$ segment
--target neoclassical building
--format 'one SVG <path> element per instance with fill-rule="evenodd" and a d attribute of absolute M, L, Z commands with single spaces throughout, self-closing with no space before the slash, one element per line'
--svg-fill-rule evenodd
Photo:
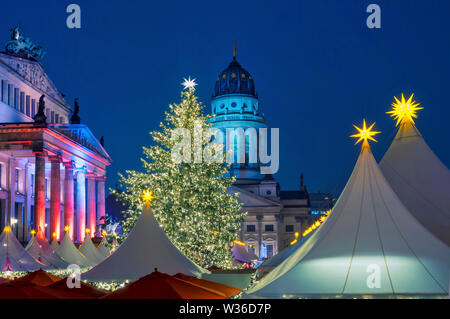
<path fill-rule="evenodd" d="M 65 225 L 69 226 L 72 239 L 77 242 L 83 241 L 86 227 L 91 229 L 90 236 L 94 236 L 104 220 L 105 212 L 105 179 L 107 166 L 111 164 L 111 159 L 99 140 L 94 135 L 85 124 L 80 123 L 78 101 L 75 100 L 74 113 L 45 72 L 40 59 L 43 55 L 42 48 L 33 44 L 29 39 L 23 37 L 19 28 L 14 28 L 11 34 L 11 40 L 7 43 L 5 51 L 0 53 L 0 226 L 10 225 L 20 241 L 27 242 L 32 228 L 41 237 L 61 239 Z"/>
<path fill-rule="evenodd" d="M 225 143 L 231 145 L 227 146 L 239 154 L 239 148 L 245 149 L 245 162 L 232 162 L 230 172 L 238 178 L 229 192 L 239 192 L 239 199 L 243 206 L 243 210 L 248 212 L 241 229 L 240 238 L 256 255 L 260 256 L 261 243 L 265 244 L 267 257 L 274 255 L 290 244 L 296 237 L 296 232 L 301 237 L 302 232 L 327 210 L 317 210 L 312 215 L 310 196 L 303 182 L 303 174 L 300 178 L 298 190 L 286 191 L 280 190 L 280 184 L 269 174 L 262 174 L 260 170 L 261 165 L 260 160 L 250 162 L 252 148 L 249 134 L 244 134 L 231 137 L 227 137 Z M 238 62 L 236 56 L 236 48 L 234 48 L 233 59 L 226 69 L 220 73 L 216 80 L 211 103 L 212 125 L 222 130 L 225 136 L 227 128 L 241 128 L 245 131 L 252 128 L 258 132 L 260 128 L 267 128 L 266 120 L 262 112 L 253 77 Z M 260 136 L 256 135 L 256 140 L 259 141 Z"/>

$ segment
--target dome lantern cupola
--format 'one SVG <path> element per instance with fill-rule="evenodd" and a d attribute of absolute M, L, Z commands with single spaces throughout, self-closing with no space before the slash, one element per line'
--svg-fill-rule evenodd
<path fill-rule="evenodd" d="M 216 81 L 213 97 L 214 98 L 224 95 L 233 94 L 243 94 L 252 96 L 257 98 L 257 94 L 255 90 L 254 80 L 253 79 L 249 72 L 246 71 L 239 63 L 236 58 L 236 45 L 234 45 L 233 59 L 226 69 L 220 73 Z"/>

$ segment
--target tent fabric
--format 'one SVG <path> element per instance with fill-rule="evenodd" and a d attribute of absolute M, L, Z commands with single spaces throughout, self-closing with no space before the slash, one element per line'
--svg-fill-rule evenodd
<path fill-rule="evenodd" d="M 15 271 L 33 271 L 45 267 L 44 264 L 39 262 L 32 257 L 25 249 L 17 239 L 9 227 L 10 226 L 6 226 L 0 236 L 0 271 L 10 270 Z"/>
<path fill-rule="evenodd" d="M 174 277 L 191 283 L 208 289 L 213 290 L 223 295 L 228 298 L 237 294 L 241 292 L 242 290 L 238 288 L 233 287 L 219 283 L 202 279 L 197 278 L 192 276 L 188 276 L 183 274 L 177 273 L 179 274 L 174 275 Z"/>
<path fill-rule="evenodd" d="M 289 257 L 247 292 L 256 296 L 282 297 L 288 295 L 342 295 L 375 294 L 387 295 L 402 294 L 448 294 L 450 259 L 450 249 L 433 235 L 416 220 L 402 203 L 386 181 L 371 153 L 369 145 L 365 142 L 351 176 L 330 215 L 316 232 Z"/>
<path fill-rule="evenodd" d="M 78 250 L 73 243 L 70 237 L 69 232 L 66 232 L 56 252 L 63 260 L 69 264 L 75 264 L 82 268 L 92 266 L 94 265 L 88 261 Z"/>
<path fill-rule="evenodd" d="M 232 250 L 232 255 L 236 261 L 243 263 L 247 263 L 249 264 L 259 259 L 258 258 L 257 256 L 248 252 L 245 246 L 238 244 L 234 243 Z"/>
<path fill-rule="evenodd" d="M 110 251 L 106 244 L 106 236 L 104 236 L 101 241 L 97 248 L 101 255 L 105 257 L 105 258 L 109 256 L 111 252 Z"/>
<path fill-rule="evenodd" d="M 79 248 L 79 250 L 92 265 L 96 265 L 105 259 L 105 258 L 97 249 L 93 243 L 90 237 L 91 236 L 86 236 L 84 241 L 82 245 Z"/>
<path fill-rule="evenodd" d="M 200 277 L 202 273 L 208 272 L 195 264 L 179 251 L 166 235 L 156 220 L 150 207 L 144 207 L 143 211 L 136 224 L 125 240 L 110 256 L 93 268 L 82 275 L 82 278 L 95 281 L 112 280 L 135 280 L 148 274 L 151 269 L 157 268 L 166 273 L 173 275 L 177 273 Z"/>
<path fill-rule="evenodd" d="M 155 270 L 153 273 L 143 277 L 136 281 L 127 285 L 126 287 L 119 289 L 105 296 L 104 299 L 227 299 L 224 295 L 215 291 L 169 275 Z"/>
<path fill-rule="evenodd" d="M 405 119 L 401 124 L 396 136 L 388 150 L 380 162 L 380 168 L 395 192 L 411 213 L 430 231 L 450 247 L 450 171 L 439 159 L 429 147 L 413 123 Z"/>
<path fill-rule="evenodd" d="M 52 249 L 56 252 L 59 247 L 59 245 L 56 239 L 52 239 L 50 245 Z"/>
<path fill-rule="evenodd" d="M 59 277 L 51 274 L 41 269 L 36 271 L 35 271 L 28 274 L 15 280 L 15 282 L 30 283 L 32 283 L 36 285 L 45 287 L 50 285 L 63 279 Z"/>
<path fill-rule="evenodd" d="M 44 264 L 46 269 L 54 269 L 65 268 L 69 265 L 65 261 L 60 258 L 52 248 L 46 239 L 41 239 L 36 236 L 32 236 L 32 237 L 26 247 L 27 252 L 35 259 L 39 261 Z"/>

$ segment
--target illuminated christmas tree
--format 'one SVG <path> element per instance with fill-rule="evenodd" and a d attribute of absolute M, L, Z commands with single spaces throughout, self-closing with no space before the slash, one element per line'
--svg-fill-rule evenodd
<path fill-rule="evenodd" d="M 143 161 L 144 172 L 126 171 L 126 176 L 120 175 L 122 185 L 127 191 L 113 191 L 119 199 L 128 205 L 127 218 L 123 223 L 124 237 L 131 230 L 142 211 L 142 201 L 141 194 L 147 189 L 152 189 L 154 198 L 152 205 L 156 218 L 174 244 L 188 257 L 199 265 L 206 267 L 214 265 L 221 267 L 231 267 L 232 258 L 229 244 L 236 239 L 244 213 L 240 212 L 240 205 L 235 194 L 228 194 L 227 190 L 236 179 L 229 176 L 228 165 L 223 162 L 222 144 L 210 142 L 215 136 L 206 134 L 211 127 L 207 116 L 203 114 L 203 107 L 195 95 L 195 81 L 190 79 L 184 82 L 185 90 L 181 93 L 182 99 L 181 103 L 171 105 L 163 123 L 160 124 L 161 129 L 150 133 L 155 143 L 151 147 L 143 147 L 144 155 Z M 205 160 L 207 151 L 221 159 L 220 161 Z M 174 138 L 174 129 L 186 129 L 182 136 Z M 173 159 L 174 154 L 180 155 L 184 160 L 180 162 Z M 185 148 L 178 149 L 181 140 L 185 141 Z"/>

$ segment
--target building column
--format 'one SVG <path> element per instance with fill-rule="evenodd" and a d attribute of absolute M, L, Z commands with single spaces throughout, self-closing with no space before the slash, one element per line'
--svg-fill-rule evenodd
<path fill-rule="evenodd" d="M 77 215 L 76 213 L 77 223 L 76 240 L 79 242 L 83 242 L 85 237 L 86 219 L 86 180 L 85 182 L 86 176 L 86 167 L 77 168 L 76 176 L 77 186 Z"/>
<path fill-rule="evenodd" d="M 72 161 L 70 161 L 63 164 L 65 168 L 64 191 L 64 225 L 70 227 L 69 233 L 72 240 L 74 239 L 74 184 L 73 169 L 74 165 Z"/>
<path fill-rule="evenodd" d="M 60 194 L 61 190 L 60 181 L 60 170 L 61 156 L 50 156 L 51 166 L 51 180 L 50 209 L 50 226 L 51 238 L 55 238 L 59 241 L 60 240 L 61 222 L 61 199 Z"/>
<path fill-rule="evenodd" d="M 97 178 L 97 210 L 96 215 L 98 223 L 104 226 L 106 222 L 105 219 L 105 187 L 106 177 L 102 176 Z"/>
<path fill-rule="evenodd" d="M 37 233 L 38 238 L 45 239 L 45 232 L 46 230 L 45 225 L 46 221 L 45 220 L 46 216 L 45 207 L 45 192 L 46 194 L 45 185 L 45 160 L 46 154 L 43 152 L 35 152 L 35 195 L 34 199 L 35 215 L 35 225 L 34 227 Z"/>
<path fill-rule="evenodd" d="M 283 227 L 284 216 L 280 214 L 279 214 L 274 217 L 276 217 L 277 225 L 276 230 L 277 228 L 276 244 L 277 242 L 276 251 L 274 251 L 274 255 L 278 254 L 284 247 L 281 247 L 285 245 L 281 243 L 282 239 L 282 238 L 281 234 L 285 231 L 283 231 Z"/>
<path fill-rule="evenodd" d="M 30 167 L 30 163 L 28 162 L 25 166 L 25 196 L 24 217 L 24 221 L 26 224 L 26 232 L 25 236 L 24 236 L 27 242 L 30 238 L 29 233 L 31 229 L 30 230 L 31 218 L 31 207 L 32 199 L 31 178 Z"/>
<path fill-rule="evenodd" d="M 295 216 L 295 217 L 296 224 L 295 231 L 299 232 L 299 241 L 302 237 L 302 232 L 303 234 L 302 227 L 302 223 L 303 217 L 301 216 Z"/>
<path fill-rule="evenodd" d="M 262 215 L 258 215 L 256 216 L 257 218 L 258 236 L 258 257 L 260 257 L 260 252 L 262 241 L 262 223 L 264 216 Z"/>
<path fill-rule="evenodd" d="M 90 233 L 91 238 L 95 237 L 96 231 L 96 182 L 95 175 L 88 175 L 87 177 L 88 181 L 87 196 L 87 224 L 90 229 Z"/>
<path fill-rule="evenodd" d="M 5 212 L 5 225 L 10 225 L 11 227 L 11 219 L 15 214 L 15 209 L 16 185 L 15 181 L 16 175 L 16 166 L 15 168 L 16 162 L 14 158 L 15 157 L 10 157 L 8 165 L 8 174 L 7 178 L 9 194 L 7 202 L 7 208 Z"/>

